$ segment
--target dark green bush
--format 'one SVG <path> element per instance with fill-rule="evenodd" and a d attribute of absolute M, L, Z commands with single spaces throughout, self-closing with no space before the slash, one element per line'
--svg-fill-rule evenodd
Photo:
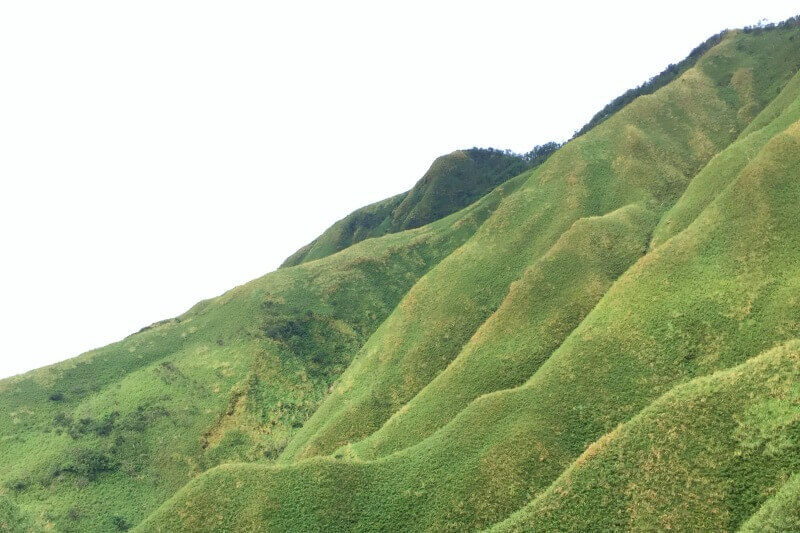
<path fill-rule="evenodd" d="M 118 467 L 118 463 L 110 456 L 104 452 L 94 448 L 84 447 L 80 447 L 73 450 L 67 462 L 60 467 L 55 473 L 57 475 L 65 473 L 69 473 L 86 478 L 92 482 L 102 474 L 115 471 Z"/>
<path fill-rule="evenodd" d="M 117 530 L 121 531 L 125 531 L 130 530 L 131 526 L 125 518 L 118 515 L 115 515 L 112 519 L 112 523 Z"/>

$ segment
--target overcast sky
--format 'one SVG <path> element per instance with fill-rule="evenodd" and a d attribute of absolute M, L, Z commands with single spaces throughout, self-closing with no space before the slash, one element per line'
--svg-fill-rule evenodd
<path fill-rule="evenodd" d="M 685 57 L 694 46 L 721 29 L 793 16 L 800 7 L 789 1 L 597 2 L 353 2 L 61 1 L 28 1 L 0 3 L 0 269 L 1 311 L 0 378 L 58 361 L 119 339 L 151 322 L 180 314 L 191 305 L 275 269 L 283 259 L 351 210 L 410 188 L 437 155 L 472 146 L 507 148 L 522 152 L 550 140 L 565 140 L 609 100 Z"/>

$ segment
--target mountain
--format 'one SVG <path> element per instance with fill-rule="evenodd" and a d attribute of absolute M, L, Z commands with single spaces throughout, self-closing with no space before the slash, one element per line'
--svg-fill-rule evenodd
<path fill-rule="evenodd" d="M 359 209 L 337 222 L 316 239 L 296 252 L 283 263 L 282 267 L 291 266 L 330 255 L 365 239 L 419 227 L 449 215 L 471 204 L 501 183 L 545 161 L 551 150 L 546 150 L 544 156 L 534 161 L 524 156 L 493 149 L 472 148 L 467 150 L 459 150 L 436 159 L 430 168 L 411 190 Z M 558 145 L 551 143 L 545 147 L 555 149 Z"/>
<path fill-rule="evenodd" d="M 99 350 L 0 383 L 0 530 L 137 531 L 545 530 L 795 530 L 800 528 L 800 83 L 800 18 L 777 25 L 722 32 L 702 45 L 689 58 L 611 104 L 574 138 L 541 160 L 493 150 L 464 150 L 439 158 L 411 191 L 354 212 L 287 260 L 282 268 Z"/>

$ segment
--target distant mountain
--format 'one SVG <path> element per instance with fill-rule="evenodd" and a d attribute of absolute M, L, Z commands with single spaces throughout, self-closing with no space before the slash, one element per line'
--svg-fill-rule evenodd
<path fill-rule="evenodd" d="M 52 366 L 0 381 L 0 531 L 349 531 L 400 530 L 585 531 L 589 530 L 800 531 L 800 18 L 779 25 L 727 31 L 705 42 L 685 61 L 616 100 L 568 143 L 521 156 L 496 150 L 468 149 L 441 157 L 410 191 L 354 212 L 288 259 L 280 269 L 115 343 Z"/>
<path fill-rule="evenodd" d="M 411 190 L 355 211 L 332 226 L 316 239 L 296 252 L 283 263 L 282 267 L 291 266 L 330 255 L 365 239 L 419 227 L 449 215 L 471 204 L 501 183 L 533 166 L 524 156 L 494 149 L 473 148 L 466 150 L 459 150 L 436 159 L 430 168 Z"/>

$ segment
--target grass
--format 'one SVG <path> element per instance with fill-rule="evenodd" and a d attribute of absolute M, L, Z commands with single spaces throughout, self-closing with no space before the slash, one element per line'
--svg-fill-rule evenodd
<path fill-rule="evenodd" d="M 772 496 L 763 504 L 755 514 L 742 525 L 740 532 L 769 532 L 792 531 L 800 530 L 800 474 L 796 474 L 788 481 Z"/>
<path fill-rule="evenodd" d="M 542 257 L 534 262 L 510 288 L 500 307 L 479 328 L 454 360 L 397 413 L 372 435 L 339 453 L 366 458 L 383 456 L 417 442 L 442 426 L 477 397 L 490 392 L 520 385 L 540 366 L 582 320 L 617 278 L 644 253 L 654 222 L 652 213 L 636 205 L 630 205 L 601 217 L 582 218 L 575 222 Z"/>
<path fill-rule="evenodd" d="M 793 483 L 787 481 L 800 466 L 800 342 L 793 341 L 751 359 L 739 366 L 693 380 L 668 392 L 630 420 L 591 444 L 552 484 L 528 505 L 497 526 L 491 531 L 628 530 L 650 531 L 675 529 L 711 531 L 735 530 L 769 497 L 769 506 L 752 519 L 749 526 L 764 532 L 769 516 L 787 515 L 768 511 L 787 499 Z M 786 482 L 787 487 L 771 497 Z"/>
<path fill-rule="evenodd" d="M 682 67 L 556 151 L 546 162 L 512 177 L 503 174 L 504 158 L 482 163 L 466 152 L 440 158 L 413 191 L 367 208 L 337 224 L 282 268 L 113 345 L 0 383 L 0 530 L 116 531 L 321 530 L 583 530 L 588 529 L 791 530 L 797 527 L 800 426 L 800 229 L 796 209 L 800 202 L 800 28 L 791 24 L 764 31 L 730 31 Z M 498 171 L 490 175 L 472 171 L 483 163 Z"/>

